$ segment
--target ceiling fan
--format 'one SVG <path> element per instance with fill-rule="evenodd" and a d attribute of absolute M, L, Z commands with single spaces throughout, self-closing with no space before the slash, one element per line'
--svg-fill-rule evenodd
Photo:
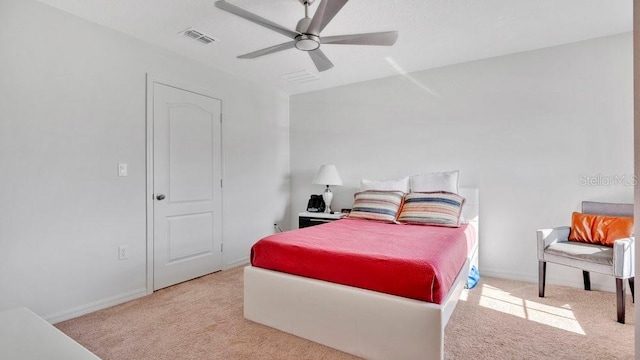
<path fill-rule="evenodd" d="M 391 46 L 396 42 L 398 35 L 397 31 L 355 34 L 321 37 L 320 33 L 349 0 L 322 0 L 312 18 L 309 17 L 309 6 L 316 0 L 298 0 L 305 7 L 305 16 L 298 21 L 295 31 L 282 26 L 229 3 L 224 0 L 215 2 L 216 7 L 291 38 L 291 41 L 242 55 L 237 57 L 243 59 L 250 59 L 293 48 L 305 51 L 309 54 L 319 72 L 325 71 L 335 66 L 320 49 L 320 45 L 329 44 L 364 45 Z"/>

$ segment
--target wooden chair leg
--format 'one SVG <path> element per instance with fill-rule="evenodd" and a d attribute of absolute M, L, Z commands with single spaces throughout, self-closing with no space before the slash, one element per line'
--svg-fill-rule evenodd
<path fill-rule="evenodd" d="M 633 304 L 635 302 L 634 295 L 634 277 L 632 277 L 628 279 L 629 284 L 632 295 L 632 300 Z"/>
<path fill-rule="evenodd" d="M 584 271 L 583 269 L 583 275 L 584 289 L 588 291 L 592 290 L 591 289 L 590 277 L 590 273 L 588 271 Z"/>
<path fill-rule="evenodd" d="M 546 274 L 546 262 L 544 261 L 539 261 L 539 297 L 544 297 L 545 286 Z"/>
<path fill-rule="evenodd" d="M 617 321 L 622 324 L 626 323 L 625 322 L 625 292 L 626 292 L 624 279 L 616 278 L 616 288 L 617 310 Z"/>

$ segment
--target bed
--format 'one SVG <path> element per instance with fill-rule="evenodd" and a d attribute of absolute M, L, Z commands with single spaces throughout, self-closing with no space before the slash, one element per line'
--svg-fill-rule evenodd
<path fill-rule="evenodd" d="M 459 269 L 446 286 L 446 291 L 431 298 L 408 294 L 397 295 L 316 279 L 250 265 L 244 268 L 244 317 L 250 320 L 368 359 L 443 359 L 444 329 L 455 307 L 466 282 L 471 266 L 478 266 L 478 189 L 461 188 L 460 193 L 466 200 L 463 210 L 463 216 L 469 222 L 462 228 L 467 236 L 475 239 L 466 250 Z M 351 220 L 338 220 L 346 223 Z"/>

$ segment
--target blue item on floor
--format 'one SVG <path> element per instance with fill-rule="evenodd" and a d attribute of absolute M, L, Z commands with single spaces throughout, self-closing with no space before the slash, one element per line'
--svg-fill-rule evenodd
<path fill-rule="evenodd" d="M 472 289 L 475 287 L 479 280 L 480 276 L 479 271 L 475 265 L 470 269 L 466 285 L 465 287 L 468 289 Z"/>

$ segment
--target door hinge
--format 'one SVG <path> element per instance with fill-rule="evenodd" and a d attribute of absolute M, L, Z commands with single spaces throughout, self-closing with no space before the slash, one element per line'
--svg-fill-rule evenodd
<path fill-rule="evenodd" d="M 220 248 L 221 246 L 221 250 L 219 251 L 223 252 L 223 244 L 222 242 Z"/>
<path fill-rule="evenodd" d="M 223 185 L 223 181 L 224 180 L 220 179 L 220 186 L 222 189 Z"/>

